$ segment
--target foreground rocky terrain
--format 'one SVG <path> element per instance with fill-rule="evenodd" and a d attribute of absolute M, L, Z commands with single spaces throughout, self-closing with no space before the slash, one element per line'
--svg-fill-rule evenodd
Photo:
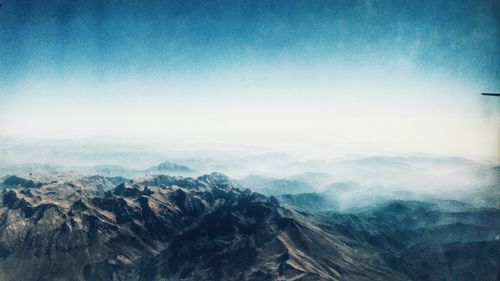
<path fill-rule="evenodd" d="M 131 180 L 118 177 L 84 176 L 63 174 L 33 175 L 27 177 L 9 176 L 4 179 L 0 196 L 0 280 L 498 280 L 500 270 L 499 211 L 495 209 L 471 209 L 465 211 L 446 209 L 429 203 L 409 202 L 395 202 L 354 214 L 344 214 L 332 212 L 309 213 L 282 206 L 275 197 L 268 197 L 240 187 L 224 175 L 215 173 L 195 178 L 175 177 L 160 175 Z"/>

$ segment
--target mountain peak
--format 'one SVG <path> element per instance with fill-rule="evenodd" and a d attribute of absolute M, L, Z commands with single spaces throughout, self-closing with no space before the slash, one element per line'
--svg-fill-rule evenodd
<path fill-rule="evenodd" d="M 186 166 L 180 165 L 169 161 L 165 161 L 156 166 L 150 168 L 149 171 L 160 172 L 176 172 L 187 173 L 191 173 L 195 172 L 194 170 Z"/>

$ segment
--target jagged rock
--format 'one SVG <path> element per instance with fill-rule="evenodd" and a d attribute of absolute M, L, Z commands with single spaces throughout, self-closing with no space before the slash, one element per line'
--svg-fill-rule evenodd
<path fill-rule="evenodd" d="M 365 215 L 339 216 L 332 215 L 328 220 L 318 216 L 298 212 L 282 207 L 277 199 L 241 189 L 226 176 L 216 173 L 195 178 L 150 176 L 127 183 L 122 183 L 104 193 L 91 191 L 100 188 L 90 185 L 80 189 L 78 179 L 60 179 L 55 183 L 36 188 L 3 190 L 0 197 L 0 280 L 248 280 L 409 280 L 415 272 L 422 273 L 422 262 L 411 263 L 407 258 L 414 257 L 419 251 L 404 248 L 404 242 L 391 240 L 391 232 L 370 233 L 361 227 L 366 225 L 379 230 L 399 230 L 395 225 L 422 213 L 420 207 L 397 202 Z M 485 245 L 462 248 L 455 246 L 449 250 L 456 256 L 468 249 L 475 251 L 473 257 L 495 258 L 494 254 L 477 254 Z M 499 264 L 490 261 L 481 270 L 490 270 Z M 384 217 L 384 221 L 379 226 L 370 220 L 375 217 Z M 429 257 L 437 256 L 426 248 L 422 254 Z M 477 277 L 469 268 L 464 276 Z M 457 272 L 467 265 L 461 260 Z M 401 260 L 395 259 L 400 254 L 404 255 Z M 449 266 L 445 263 L 435 270 Z"/>

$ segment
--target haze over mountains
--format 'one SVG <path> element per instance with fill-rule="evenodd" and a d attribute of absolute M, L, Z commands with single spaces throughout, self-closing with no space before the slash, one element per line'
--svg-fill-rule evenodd
<path fill-rule="evenodd" d="M 22 149 L 5 145 L 0 151 L 2 155 L 0 200 L 0 280 L 320 280 L 497 280 L 500 276 L 500 223 L 499 169 L 495 164 L 458 158 L 423 155 L 381 156 L 350 156 L 328 159 L 308 160 L 259 148 L 224 151 L 148 150 L 138 145 L 136 151 L 88 145 L 44 146 L 25 144 Z M 24 152 L 27 146 L 33 158 L 14 157 L 14 152 Z M 19 267 L 31 269 L 20 272 Z M 229 176 L 211 171 L 222 171 Z"/>
<path fill-rule="evenodd" d="M 124 179 L 93 176 L 57 175 L 39 176 L 32 180 L 11 176 L 3 182 L 0 199 L 0 270 L 3 280 L 275 280 L 475 280 L 496 280 L 500 264 L 499 209 L 477 207 L 455 201 L 418 202 L 414 201 L 392 201 L 354 213 L 321 212 L 304 213 L 282 206 L 275 197 L 267 197 L 243 188 L 223 175 L 215 173 L 196 178 L 171 177 L 162 175 L 146 177 L 116 184 Z M 31 269 L 19 271 L 19 267 Z"/>
<path fill-rule="evenodd" d="M 64 0 L 24 1 L 6 0 L 0 4 L 0 281 L 307 281 L 330 280 L 500 281 L 500 98 L 479 94 L 500 90 L 500 0 L 390 0 L 188 0 Z"/>
<path fill-rule="evenodd" d="M 0 176 L 13 175 L 27 175 L 31 173 L 49 173 L 56 172 L 125 177 L 130 179 L 145 176 L 149 174 L 162 174 L 188 176 L 196 176 L 216 171 L 228 175 L 242 185 L 267 195 L 273 195 L 318 192 L 324 195 L 336 194 L 338 203 L 348 208 L 360 201 L 384 199 L 416 199 L 422 197 L 442 197 L 446 199 L 479 198 L 469 194 L 496 186 L 499 180 L 497 163 L 492 160 L 470 160 L 465 158 L 428 155 L 342 155 L 337 157 L 315 158 L 258 147 L 218 146 L 203 150 L 195 149 L 199 146 L 166 146 L 138 144 L 89 143 L 74 141 L 48 143 L 40 142 L 13 143 L 4 141 L 0 146 Z M 354 200 L 363 198 L 367 200 Z"/>

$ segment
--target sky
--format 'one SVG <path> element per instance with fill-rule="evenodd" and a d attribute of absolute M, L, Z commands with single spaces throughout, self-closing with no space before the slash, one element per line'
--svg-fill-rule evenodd
<path fill-rule="evenodd" d="M 336 1 L 332 0 L 304 1 L 178 1 L 22 0 L 2 0 L 0 11 L 0 135 L 27 138 L 80 138 L 97 137 L 132 138 L 137 137 L 168 141 L 213 142 L 263 146 L 301 150 L 311 146 L 332 147 L 351 153 L 427 153 L 499 160 L 500 151 L 500 99 L 480 96 L 483 91 L 500 91 L 500 3 L 496 1 L 429 1 Z"/>

